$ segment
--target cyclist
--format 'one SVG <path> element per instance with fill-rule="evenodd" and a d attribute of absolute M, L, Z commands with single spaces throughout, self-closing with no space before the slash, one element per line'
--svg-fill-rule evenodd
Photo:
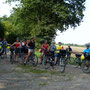
<path fill-rule="evenodd" d="M 86 50 L 85 48 L 84 53 L 90 53 L 90 50 L 89 45 L 86 45 Z"/>
<path fill-rule="evenodd" d="M 49 49 L 49 43 L 48 45 L 47 41 L 46 39 L 41 47 L 42 48 L 42 52 L 40 60 L 40 64 L 42 64 L 42 61 L 44 53 L 48 51 Z"/>
<path fill-rule="evenodd" d="M 66 50 L 67 52 L 67 57 L 70 57 L 71 55 L 72 47 L 71 49 L 70 44 Z"/>
<path fill-rule="evenodd" d="M 8 44 L 5 38 L 4 39 L 2 42 L 2 43 L 4 50 L 5 54 L 7 54 L 7 44 Z"/>
<path fill-rule="evenodd" d="M 60 51 L 60 49 L 63 49 L 63 45 L 62 47 L 61 42 L 59 42 L 56 49 L 55 60 L 54 62 L 56 66 L 56 64 L 58 55 L 59 55 Z"/>
<path fill-rule="evenodd" d="M 17 63 L 17 56 L 19 56 L 21 45 L 21 43 L 20 43 L 18 38 L 16 38 L 16 42 L 14 43 L 15 49 L 15 60 Z"/>
<path fill-rule="evenodd" d="M 27 43 L 28 50 L 28 54 L 25 60 L 24 64 L 25 66 L 29 58 L 32 53 L 35 53 L 35 38 L 33 37 L 32 36 L 31 41 L 30 39 Z"/>
<path fill-rule="evenodd" d="M 56 49 L 56 47 L 55 42 L 52 42 L 52 45 L 50 47 L 50 51 L 53 55 L 54 56 Z"/>

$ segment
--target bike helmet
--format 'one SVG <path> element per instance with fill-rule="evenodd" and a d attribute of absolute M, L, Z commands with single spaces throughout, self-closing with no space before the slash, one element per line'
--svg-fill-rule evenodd
<path fill-rule="evenodd" d="M 90 45 L 86 45 L 86 47 L 89 47 Z"/>
<path fill-rule="evenodd" d="M 17 40 L 19 40 L 18 36 L 16 39 Z"/>

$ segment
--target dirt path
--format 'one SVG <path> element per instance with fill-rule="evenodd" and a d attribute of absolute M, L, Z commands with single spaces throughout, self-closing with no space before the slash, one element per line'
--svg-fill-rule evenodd
<path fill-rule="evenodd" d="M 57 66 L 54 70 L 52 68 L 48 70 L 39 69 L 42 68 L 39 64 L 39 66 L 34 68 L 35 67 L 30 67 L 28 66 L 24 67 L 24 66 L 19 64 L 15 64 L 11 65 L 8 59 L 0 59 L 0 90 L 90 90 L 90 74 L 84 74 L 81 70 L 80 68 L 75 68 L 77 67 L 68 65 L 66 69 L 65 73 L 59 73 Z M 36 68 L 38 69 L 35 69 Z"/>

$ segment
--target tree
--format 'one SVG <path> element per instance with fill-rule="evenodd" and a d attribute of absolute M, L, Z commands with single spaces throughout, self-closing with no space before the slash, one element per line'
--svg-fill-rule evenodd
<path fill-rule="evenodd" d="M 16 20 L 15 20 L 16 25 L 22 26 L 26 25 L 25 26 L 24 30 L 21 30 L 22 33 L 24 31 L 25 34 L 25 31 L 27 36 L 29 32 L 29 35 L 35 36 L 36 38 L 38 37 L 37 41 L 40 42 L 43 40 L 48 39 L 51 43 L 52 38 L 55 37 L 57 29 L 58 31 L 59 29 L 62 33 L 65 29 L 66 30 L 70 27 L 74 28 L 78 26 L 82 22 L 84 14 L 83 13 L 84 9 L 85 11 L 85 1 L 87 0 L 20 0 L 20 1 L 21 4 L 20 4 L 18 8 L 14 9 L 14 13 L 17 13 L 13 15 L 16 15 Z M 8 2 L 15 1 L 19 1 L 19 0 L 7 0 Z"/>
<path fill-rule="evenodd" d="M 2 24 L 1 19 L 0 17 L 0 38 L 2 38 L 3 40 L 5 33 L 5 26 Z"/>

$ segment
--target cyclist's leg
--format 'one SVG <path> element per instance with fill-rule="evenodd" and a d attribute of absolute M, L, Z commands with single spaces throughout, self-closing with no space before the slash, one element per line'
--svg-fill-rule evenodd
<path fill-rule="evenodd" d="M 56 64 L 58 55 L 56 52 L 55 57 L 54 63 Z"/>
<path fill-rule="evenodd" d="M 15 51 L 15 60 L 17 63 L 17 57 L 19 57 L 20 52 L 20 48 L 16 48 Z"/>
<path fill-rule="evenodd" d="M 28 60 L 31 54 L 31 50 L 29 48 L 28 50 L 28 54 L 26 58 L 24 63 L 26 63 Z"/>
<path fill-rule="evenodd" d="M 71 55 L 67 55 L 66 62 L 67 64 L 70 63 L 70 59 Z"/>
<path fill-rule="evenodd" d="M 40 60 L 40 64 L 42 64 L 43 57 L 44 53 L 42 52 Z"/>
<path fill-rule="evenodd" d="M 17 61 L 18 52 L 18 48 L 16 48 L 15 51 L 15 61 Z"/>
<path fill-rule="evenodd" d="M 31 53 L 32 51 L 32 60 L 34 63 L 34 61 L 35 49 L 32 49 Z"/>

